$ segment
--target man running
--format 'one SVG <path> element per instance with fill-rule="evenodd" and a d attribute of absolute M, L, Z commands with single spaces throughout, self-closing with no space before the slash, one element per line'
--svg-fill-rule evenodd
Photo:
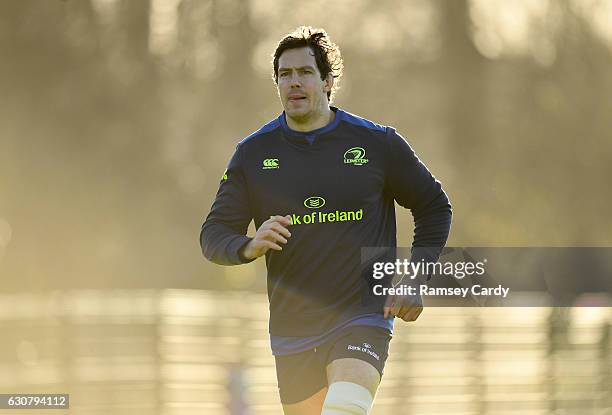
<path fill-rule="evenodd" d="M 231 265 L 247 263 L 265 255 L 270 306 L 270 332 L 281 401 L 286 415 L 364 415 L 369 413 L 382 376 L 393 328 L 394 315 L 405 321 L 415 321 L 423 309 L 420 297 L 399 296 L 383 297 L 372 293 L 372 275 L 363 272 L 361 247 L 396 247 L 395 201 L 412 212 L 415 222 L 413 247 L 434 247 L 434 253 L 425 259 L 435 261 L 448 236 L 451 220 L 451 205 L 440 184 L 417 157 L 411 147 L 393 128 L 379 125 L 329 105 L 344 68 L 340 52 L 324 30 L 301 27 L 278 42 L 273 59 L 273 76 L 284 112 L 240 142 L 222 178 L 216 198 L 201 230 L 200 241 L 204 257 L 218 264 Z M 251 219 L 258 230 L 253 237 L 245 236 Z"/>

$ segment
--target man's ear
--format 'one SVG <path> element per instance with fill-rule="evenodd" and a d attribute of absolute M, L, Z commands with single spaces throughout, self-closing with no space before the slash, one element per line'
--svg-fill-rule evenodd
<path fill-rule="evenodd" d="M 330 72 L 325 79 L 324 86 L 325 93 L 326 92 L 331 91 L 332 88 L 334 83 L 334 79 L 331 73 L 332 72 Z"/>

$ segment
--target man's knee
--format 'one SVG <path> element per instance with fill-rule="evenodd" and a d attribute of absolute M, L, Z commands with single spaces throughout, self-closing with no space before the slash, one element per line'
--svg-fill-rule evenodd
<path fill-rule="evenodd" d="M 329 385 L 327 394 L 323 405 L 323 409 L 320 415 L 367 415 L 371 409 L 373 397 L 369 390 L 362 386 L 351 382 L 339 381 Z"/>

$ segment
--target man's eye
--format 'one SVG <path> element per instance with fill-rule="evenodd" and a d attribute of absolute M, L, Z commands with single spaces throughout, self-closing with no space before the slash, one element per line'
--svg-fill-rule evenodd
<path fill-rule="evenodd" d="M 287 72 L 283 72 L 279 74 L 279 77 L 285 77 L 289 74 Z"/>

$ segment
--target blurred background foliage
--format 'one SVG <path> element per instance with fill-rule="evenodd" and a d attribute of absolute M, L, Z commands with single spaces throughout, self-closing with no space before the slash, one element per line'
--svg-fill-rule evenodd
<path fill-rule="evenodd" d="M 351 112 L 399 129 L 445 186 L 455 210 L 450 246 L 587 246 L 612 244 L 612 221 L 607 213 L 612 199 L 607 183 L 612 175 L 612 0 L 387 0 L 383 1 L 163 0 L 22 0 L 0 2 L 0 275 L 3 291 L 74 288 L 151 287 L 264 290 L 264 262 L 225 269 L 203 261 L 198 244 L 199 229 L 217 191 L 218 181 L 238 141 L 282 111 L 270 75 L 270 56 L 279 38 L 302 23 L 325 28 L 342 49 L 346 69 L 335 104 Z M 409 211 L 399 213 L 400 245 L 411 244 L 412 220 Z"/>

